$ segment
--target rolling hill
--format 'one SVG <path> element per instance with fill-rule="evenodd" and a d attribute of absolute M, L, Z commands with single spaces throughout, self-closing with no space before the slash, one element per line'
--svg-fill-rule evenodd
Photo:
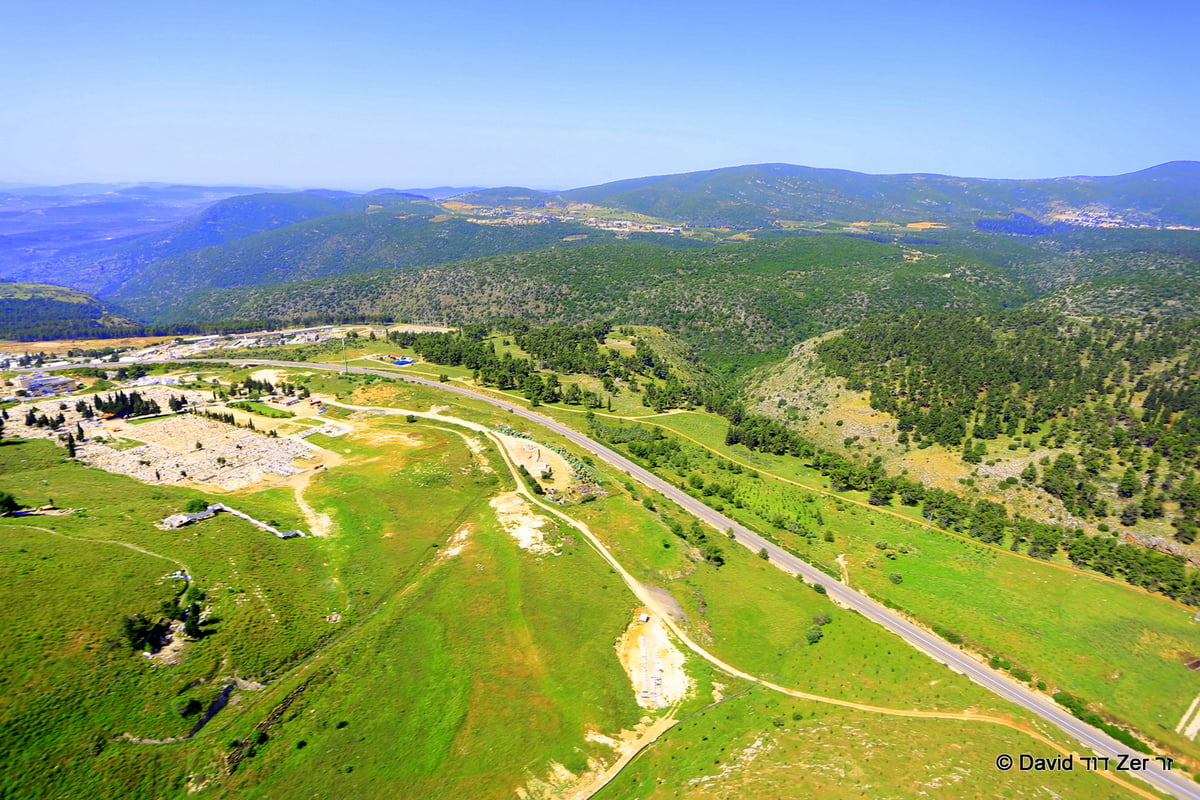
<path fill-rule="evenodd" d="M 1024 290 L 993 267 L 969 258 L 950 255 L 923 257 L 898 245 L 833 235 L 796 237 L 705 247 L 676 248 L 637 242 L 579 243 L 420 268 L 368 272 L 286 285 L 203 290 L 178 298 L 164 321 L 235 319 L 287 320 L 389 318 L 434 324 L 459 324 L 511 316 L 538 323 L 609 319 L 618 324 L 655 324 L 682 336 L 716 362 L 737 363 L 781 354 L 799 338 L 885 310 L 999 307 L 1025 299 Z"/>
<path fill-rule="evenodd" d="M 70 337 L 85 337 L 137 327 L 136 323 L 111 306 L 81 292 L 58 286 L 0 281 L 0 339 L 32 340 Z"/>
<path fill-rule="evenodd" d="M 929 220 L 972 224 L 979 219 L 1002 219 L 1014 213 L 1025 214 L 1043 223 L 1084 211 L 1119 217 L 1128 224 L 1200 226 L 1200 162 L 1178 161 L 1119 176 L 1012 180 L 965 178 L 931 174 L 872 175 L 848 171 L 781 164 L 750 165 L 683 174 L 638 178 L 573 190 L 562 194 L 570 200 L 629 210 L 661 218 L 704 226 L 767 227 L 785 221 L 867 220 L 905 223 Z"/>

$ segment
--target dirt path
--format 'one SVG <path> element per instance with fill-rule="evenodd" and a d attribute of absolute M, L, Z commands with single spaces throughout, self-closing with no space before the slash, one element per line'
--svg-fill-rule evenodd
<path fill-rule="evenodd" d="M 287 483 L 291 485 L 295 501 L 305 520 L 312 536 L 327 537 L 333 533 L 333 521 L 331 515 L 316 511 L 306 500 L 305 493 L 314 477 L 318 474 L 318 470 L 310 468 L 288 479 Z M 328 451 L 324 451 L 324 457 L 326 461 L 334 463 L 341 463 L 344 459 Z"/>
<path fill-rule="evenodd" d="M 721 659 L 698 644 L 685 632 L 655 595 L 622 566 L 599 540 L 587 525 L 542 502 L 527 492 L 518 478 L 513 465 L 510 461 L 509 466 L 525 499 L 577 529 L 601 556 L 617 573 L 635 595 L 683 645 L 724 673 L 798 699 L 828 704 L 866 712 L 902 717 L 990 723 L 1006 727 L 1028 736 L 1064 755 L 1080 755 L 1027 726 L 1006 718 L 967 711 L 953 712 L 890 708 L 809 693 L 776 684 L 743 671 Z M 1126 789 L 1150 800 L 1154 800 L 1157 796 L 1108 772 L 1102 772 L 1105 777 Z M 594 785 L 590 794 L 578 795 L 589 798 L 611 779 L 611 775 L 605 782 Z"/>
<path fill-rule="evenodd" d="M 496 444 L 518 488 L 517 493 L 533 506 L 575 528 L 622 579 L 630 590 L 651 613 L 658 618 L 683 645 L 724 673 L 798 699 L 838 706 L 860 711 L 900 717 L 976 722 L 1000 725 L 1028 736 L 1064 755 L 1076 753 L 1035 730 L 1014 720 L 986 714 L 890 708 L 808 693 L 770 682 L 743 671 L 714 655 L 693 640 L 672 616 L 669 609 L 616 559 L 586 524 L 541 501 L 528 491 L 519 475 L 515 458 L 504 446 L 501 435 L 481 424 L 444 415 L 438 411 L 420 412 L 398 409 L 349 405 L 335 401 L 328 404 L 352 410 L 359 410 L 392 415 L 411 415 L 481 432 Z M 1155 800 L 1157 796 L 1108 772 L 1102 772 L 1105 777 L 1125 789 L 1149 800 Z M 864 506 L 868 504 L 818 489 L 769 473 L 776 479 L 822 494 Z M 573 797 L 590 797 L 611 779 L 611 775 L 604 783 L 594 782 L 588 792 L 580 788 Z M 698 441 L 671 429 L 667 429 L 724 458 L 729 458 Z M 896 512 L 870 507 L 909 521 L 913 521 Z M 1068 567 L 1060 567 L 1071 572 L 1080 572 Z M 966 538 L 946 530 L 949 535 Z"/>
<path fill-rule="evenodd" d="M 97 539 L 73 536 L 42 527 L 18 523 L 9 523 L 7 527 L 22 527 L 40 531 L 64 538 L 86 543 L 99 543 L 117 545 L 157 558 L 168 561 L 182 568 L 187 575 L 191 576 L 192 572 L 182 561 L 124 542 L 116 540 Z"/>

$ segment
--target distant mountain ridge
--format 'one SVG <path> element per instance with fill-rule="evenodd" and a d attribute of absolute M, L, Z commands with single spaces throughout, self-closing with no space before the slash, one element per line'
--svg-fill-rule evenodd
<path fill-rule="evenodd" d="M 1016 180 L 963 178 L 931 174 L 877 175 L 783 164 L 750 165 L 674 175 L 649 176 L 556 193 L 515 186 L 473 189 L 434 201 L 448 187 L 406 192 L 388 188 L 366 195 L 320 188 L 291 193 L 262 192 L 219 199 L 174 225 L 100 248 L 92 244 L 6 270 L 0 256 L 0 276 L 74 286 L 116 304 L 145 321 L 180 321 L 189 313 L 213 321 L 215 312 L 262 314 L 384 313 L 382 299 L 366 296 L 387 281 L 339 282 L 356 300 L 345 304 L 322 290 L 321 301 L 308 308 L 287 287 L 361 272 L 430 270 L 466 259 L 495 259 L 486 270 L 488 296 L 482 298 L 468 282 L 454 287 L 463 300 L 520 314 L 520 281 L 507 283 L 497 269 L 539 265 L 561 274 L 560 288 L 572 293 L 587 269 L 603 274 L 635 253 L 661 260 L 638 245 L 670 245 L 677 276 L 688 274 L 692 262 L 731 271 L 709 287 L 735 288 L 745 261 L 738 248 L 766 255 L 749 240 L 826 238 L 816 250 L 845 253 L 841 240 L 848 235 L 898 247 L 899 264 L 972 264 L 973 280 L 1000 281 L 1011 287 L 988 297 L 1018 303 L 1032 300 L 1076 313 L 1192 315 L 1200 296 L 1200 162 L 1181 160 L 1118 176 Z M 801 314 L 750 349 L 780 348 L 786 331 L 815 330 L 833 319 L 851 319 L 904 295 L 873 290 L 843 295 L 826 308 L 820 304 L 821 286 L 803 286 L 772 271 L 753 280 L 772 300 L 764 306 L 771 314 Z M 621 269 L 620 280 L 633 282 L 613 292 L 650 290 L 643 281 L 664 281 L 639 321 L 656 324 L 649 311 L 688 314 L 668 296 L 683 281 L 652 269 Z M 602 243 L 611 245 L 578 260 L 563 253 L 513 260 L 513 254 L 563 250 Z M 553 290 L 534 273 L 526 273 L 523 284 L 552 304 Z M 412 313 L 413 303 L 398 300 L 399 283 L 386 286 L 387 301 Z M 956 305 L 971 294 L 962 285 L 933 305 Z M 725 344 L 703 324 L 695 326 L 718 350 Z M 142 188 L 138 192 L 188 193 L 187 187 Z M 236 295 L 253 289 L 254 303 L 238 303 Z M 596 310 L 605 298 L 589 284 Z M 885 273 L 871 273 L 877 288 L 887 282 Z M 804 292 L 798 306 L 789 293 Z M 537 312 L 556 320 L 551 308 Z M 266 295 L 282 291 L 279 303 Z"/>
<path fill-rule="evenodd" d="M 1200 226 L 1200 161 L 1174 161 L 1129 174 L 1106 177 L 1070 177 L 1043 179 L 999 179 L 965 178 L 933 174 L 878 175 L 784 164 L 760 164 L 673 175 L 642 177 L 572 190 L 561 194 L 567 200 L 621 208 L 661 218 L 695 224 L 740 227 L 767 227 L 782 220 L 839 220 L 971 222 L 978 218 L 1023 213 L 1047 223 L 1058 215 L 1093 208 L 1128 217 L 1129 224 Z"/>

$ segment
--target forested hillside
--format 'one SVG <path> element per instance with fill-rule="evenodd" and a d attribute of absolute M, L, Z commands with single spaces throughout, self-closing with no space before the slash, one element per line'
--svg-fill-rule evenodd
<path fill-rule="evenodd" d="M 158 319 L 190 318 L 197 310 L 179 302 L 191 291 L 221 287 L 278 285 L 371 270 L 401 270 L 460 259 L 528 250 L 561 242 L 565 237 L 614 238 L 610 235 L 564 222 L 524 226 L 478 225 L 462 219 L 371 208 L 366 211 L 328 216 L 242 239 L 225 246 L 194 250 L 151 263 L 111 297 L 142 316 Z"/>
<path fill-rule="evenodd" d="M 57 286 L 0 281 L 0 338 L 30 341 L 45 339 L 94 336 L 114 332 L 126 332 L 136 330 L 139 326 L 98 300 L 83 293 Z"/>
<path fill-rule="evenodd" d="M 655 324 L 683 337 L 716 363 L 734 363 L 781 355 L 793 342 L 835 325 L 847 324 L 882 310 L 968 308 L 996 308 L 1023 300 L 1024 291 L 993 268 L 965 257 L 953 255 L 922 257 L 900 246 L 847 236 L 806 236 L 688 249 L 634 243 L 578 244 L 413 270 L 392 270 L 275 287 L 198 292 L 181 298 L 172 314 L 176 319 L 268 319 L 304 321 L 328 317 L 391 319 L 451 325 L 517 316 L 533 323 L 561 323 L 605 319 L 617 324 Z"/>
<path fill-rule="evenodd" d="M 841 443 L 847 452 L 883 453 L 894 466 L 922 464 L 921 450 L 954 452 L 962 474 L 980 478 L 979 487 L 999 496 L 1042 492 L 1071 517 L 1090 524 L 1169 537 L 1188 545 L 1196 538 L 1200 507 L 1200 476 L 1195 472 L 1200 448 L 1200 357 L 1196 344 L 1200 326 L 1196 321 L 1082 318 L 1030 311 L 983 315 L 967 313 L 908 313 L 864 322 L 811 347 L 815 368 L 841 379 L 842 394 L 824 398 L 827 413 L 786 393 L 780 380 L 764 381 L 780 402 L 760 405 L 765 411 L 789 417 L 800 431 L 844 415 L 853 393 L 866 392 L 871 410 L 882 412 L 887 429 L 872 428 L 878 444 L 861 451 L 862 438 L 854 436 Z"/>

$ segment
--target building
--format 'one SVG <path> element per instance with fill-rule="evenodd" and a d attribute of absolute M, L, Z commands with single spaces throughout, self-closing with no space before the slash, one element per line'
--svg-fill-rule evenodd
<path fill-rule="evenodd" d="M 17 384 L 31 394 L 50 394 L 65 393 L 73 391 L 78 387 L 78 383 L 73 379 L 62 376 L 50 376 L 35 374 L 33 375 L 21 375 L 16 378 Z"/>

